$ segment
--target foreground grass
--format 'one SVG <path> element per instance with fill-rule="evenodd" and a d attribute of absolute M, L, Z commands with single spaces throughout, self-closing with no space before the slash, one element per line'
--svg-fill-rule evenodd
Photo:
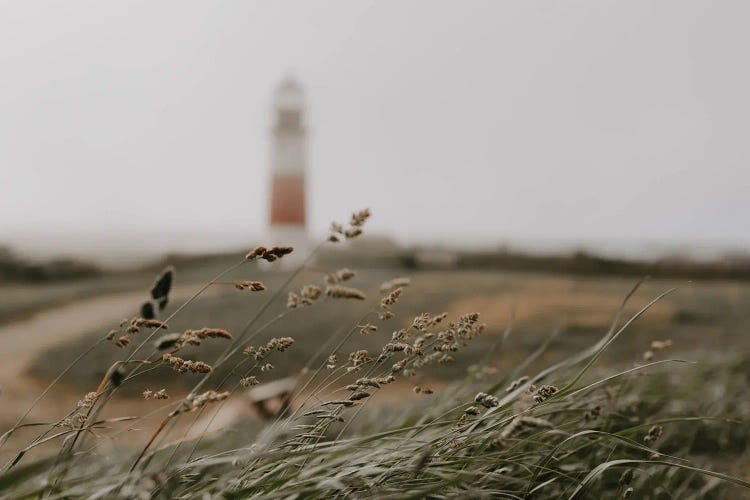
<path fill-rule="evenodd" d="M 748 385 L 748 359 L 739 359 L 731 363 L 695 365 L 663 360 L 630 371 L 592 379 L 538 404 L 524 383 L 509 393 L 507 388 L 522 369 L 499 378 L 469 376 L 434 395 L 419 395 L 397 407 L 362 404 L 345 410 L 343 419 L 356 422 L 340 437 L 341 421 L 309 437 L 320 414 L 281 421 L 260 432 L 240 423 L 231 432 L 205 440 L 193 457 L 189 457 L 194 441 L 185 443 L 174 456 L 174 444 L 160 447 L 141 468 L 130 472 L 133 456 L 127 453 L 103 458 L 92 442 L 79 458 L 75 468 L 49 492 L 51 459 L 16 467 L 0 477 L 0 486 L 5 496 L 35 498 L 46 490 L 51 498 L 195 498 L 207 493 L 210 497 L 243 498 L 373 497 L 380 498 L 619 498 L 633 492 L 633 498 L 743 498 L 746 481 L 713 471 L 747 474 L 749 429 L 735 419 L 750 415 L 745 395 Z M 579 373 L 569 362 L 531 377 L 538 384 L 545 380 L 563 387 Z M 487 409 L 473 400 L 479 391 L 499 395 L 499 405 Z M 655 441 L 643 442 L 654 426 L 661 426 L 664 434 Z"/>
<path fill-rule="evenodd" d="M 423 313 L 388 335 L 394 303 L 409 299 L 406 282 L 390 283 L 363 317 L 321 339 L 316 354 L 307 360 L 293 406 L 261 429 L 241 420 L 223 434 L 190 436 L 185 429 L 202 426 L 198 417 L 209 417 L 245 386 L 272 378 L 273 363 L 295 349 L 293 338 L 267 338 L 267 326 L 290 316 L 305 322 L 305 312 L 323 302 L 357 301 L 363 298 L 360 291 L 342 285 L 348 272 L 329 278 L 326 295 L 316 286 L 304 287 L 288 297 L 288 306 L 266 321 L 259 318 L 279 301 L 290 282 L 274 284 L 272 295 L 233 336 L 222 330 L 187 331 L 167 347 L 170 355 L 139 353 L 140 347 L 150 345 L 161 327 L 133 320 L 109 340 L 126 344 L 122 360 L 114 364 L 102 383 L 63 419 L 53 423 L 32 423 L 43 431 L 7 464 L 0 475 L 0 496 L 12 498 L 548 498 L 739 498 L 750 490 L 746 475 L 748 428 L 740 422 L 750 414 L 744 395 L 749 377 L 746 360 L 705 366 L 665 357 L 658 345 L 652 358 L 612 373 L 599 366 L 602 354 L 618 342 L 665 294 L 658 296 L 630 316 L 617 313 L 611 327 L 593 345 L 551 365 L 536 369 L 549 343 L 544 341 L 527 359 L 517 359 L 501 374 L 488 369 L 488 362 L 503 353 L 510 327 L 478 353 L 465 349 L 483 336 L 484 327 L 477 312 L 450 317 Z M 203 374 L 185 398 L 167 399 L 161 408 L 140 417 L 101 418 L 103 408 L 119 391 L 145 372 L 171 368 Z M 437 392 L 429 386 L 430 369 L 466 355 L 477 357 L 471 370 Z M 188 343 L 230 342 L 211 365 L 179 357 Z M 112 449 L 110 443 L 135 427 L 148 424 L 157 418 L 150 439 L 135 451 Z M 377 404 L 394 380 L 413 381 L 414 393 L 397 405 Z M 32 462 L 25 453 L 49 442 L 60 442 L 58 454 Z M 369 348 L 350 351 L 344 345 L 363 334 Z M 380 350 L 371 348 L 373 337 L 379 338 Z"/>

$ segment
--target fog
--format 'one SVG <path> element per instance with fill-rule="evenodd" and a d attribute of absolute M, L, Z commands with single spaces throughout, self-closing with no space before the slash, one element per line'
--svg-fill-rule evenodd
<path fill-rule="evenodd" d="M 358 208 L 373 209 L 372 230 L 403 241 L 456 245 L 587 246 L 607 252 L 627 253 L 672 247 L 688 253 L 749 246 L 750 183 L 748 130 L 750 73 L 745 62 L 750 33 L 746 28 L 750 4 L 740 1 L 436 2 L 310 2 L 100 1 L 28 2 L 19 0 L 0 3 L 0 242 L 30 253 L 68 253 L 101 257 L 242 247 L 260 239 L 266 228 L 272 90 L 281 79 L 292 73 L 306 88 L 310 134 L 308 183 L 310 231 L 322 234 L 330 221 Z"/>

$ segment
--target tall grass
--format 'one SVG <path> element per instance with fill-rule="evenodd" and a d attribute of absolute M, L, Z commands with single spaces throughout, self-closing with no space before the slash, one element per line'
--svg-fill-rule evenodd
<path fill-rule="evenodd" d="M 717 380 L 723 391 L 722 403 L 710 412 L 689 402 L 702 393 L 684 359 L 654 359 L 665 343 L 656 343 L 647 360 L 621 371 L 609 371 L 598 364 L 604 351 L 671 289 L 662 293 L 630 318 L 620 317 L 635 286 L 598 342 L 582 352 L 532 373 L 550 342 L 546 342 L 509 372 L 500 374 L 489 369 L 494 357 L 503 355 L 503 342 L 513 332 L 510 327 L 466 376 L 441 389 L 430 385 L 430 367 L 454 362 L 484 329 L 480 313 L 470 312 L 453 319 L 438 311 L 419 314 L 404 328 L 392 327 L 399 301 L 408 300 L 410 282 L 402 277 L 383 284 L 380 297 L 367 297 L 355 287 L 355 271 L 330 269 L 322 281 L 290 290 L 298 270 L 273 292 L 260 281 L 220 282 L 229 271 L 253 260 L 278 261 L 292 250 L 286 247 L 258 248 L 205 285 L 164 321 L 138 317 L 121 324 L 90 349 L 108 343 L 124 352 L 94 391 L 83 390 L 80 403 L 54 422 L 25 422 L 27 411 L 2 440 L 22 428 L 40 428 L 40 432 L 5 465 L 0 476 L 0 494 L 4 498 L 308 498 L 338 497 L 415 498 L 738 498 L 750 490 L 747 480 L 705 466 L 715 456 L 701 452 L 701 445 L 723 439 L 747 440 L 748 432 L 730 417 L 747 381 L 744 373 Z M 294 337 L 264 338 L 267 327 L 289 316 L 305 322 L 305 310 L 323 301 L 366 301 L 373 306 L 363 317 L 324 338 L 301 372 L 292 404 L 261 429 L 240 421 L 221 435 L 207 432 L 211 422 L 225 404 L 247 388 L 273 379 L 273 361 L 294 347 Z M 168 334 L 169 322 L 210 287 L 234 283 L 238 293 L 269 293 L 268 301 L 250 315 L 239 333 L 204 327 Z M 147 391 L 143 398 L 163 400 L 165 404 L 142 416 L 100 417 L 119 390 L 146 372 L 158 370 L 203 374 L 191 391 L 179 397 L 162 388 Z M 355 212 L 348 225 L 333 224 L 329 244 L 360 236 L 370 211 Z M 150 438 L 136 449 L 110 450 L 112 439 L 151 423 Z M 187 359 L 182 348 L 223 341 L 227 348 L 214 360 Z M 358 335 L 381 336 L 383 350 L 341 352 L 342 346 Z M 398 404 L 375 401 L 407 381 L 414 387 L 412 393 L 399 392 Z M 58 444 L 58 452 L 35 460 L 26 459 L 29 450 Z M 286 299 L 287 310 L 268 319 L 264 315 L 271 303 Z M 665 375 L 680 374 L 679 385 Z M 230 366 L 219 379 L 217 367 Z M 51 393 L 60 376 L 41 395 Z M 86 363 L 83 355 L 73 363 Z M 714 460 L 720 467 L 732 464 Z"/>

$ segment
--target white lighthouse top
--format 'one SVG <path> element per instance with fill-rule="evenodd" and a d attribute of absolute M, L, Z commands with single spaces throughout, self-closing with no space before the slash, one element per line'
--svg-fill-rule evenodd
<path fill-rule="evenodd" d="M 304 175 L 306 160 L 306 130 L 304 120 L 304 92 L 300 83 L 293 78 L 287 77 L 275 89 L 273 100 L 273 105 L 272 166 L 273 171 L 280 174 Z"/>
<path fill-rule="evenodd" d="M 274 105 L 279 110 L 301 110 L 304 106 L 304 92 L 300 83 L 292 77 L 288 77 L 276 87 L 274 99 Z"/>

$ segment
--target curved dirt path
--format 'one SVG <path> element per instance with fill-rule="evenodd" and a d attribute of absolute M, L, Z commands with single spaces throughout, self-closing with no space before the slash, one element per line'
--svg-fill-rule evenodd
<path fill-rule="evenodd" d="M 46 309 L 29 318 L 0 326 L 0 423 L 14 420 L 23 413 L 49 382 L 32 379 L 25 372 L 38 353 L 55 346 L 68 342 L 97 328 L 104 327 L 103 334 L 121 318 L 134 316 L 147 296 L 147 291 L 134 291 L 109 294 Z M 82 395 L 60 394 L 60 390 L 53 389 L 31 415 L 45 415 L 45 409 L 57 408 L 71 397 L 74 402 Z M 187 300 L 201 285 L 184 285 L 173 290 L 172 299 L 176 304 Z M 201 296 L 207 296 L 217 292 L 210 289 Z"/>

